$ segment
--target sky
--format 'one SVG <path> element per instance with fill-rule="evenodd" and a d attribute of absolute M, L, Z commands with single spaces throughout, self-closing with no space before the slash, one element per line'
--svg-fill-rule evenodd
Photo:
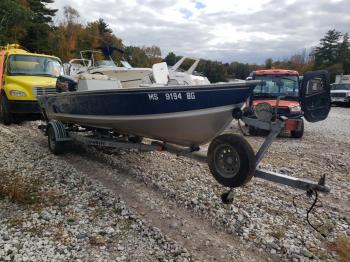
<path fill-rule="evenodd" d="M 80 13 L 80 22 L 85 23 L 102 18 L 107 22 L 116 36 L 122 39 L 125 45 L 142 46 L 150 46 L 155 45 L 160 46 L 163 58 L 171 51 L 178 55 L 183 55 L 227 62 L 237 61 L 239 62 L 263 64 L 266 58 L 285 59 L 298 52 L 316 46 L 327 31 L 334 28 L 343 33 L 350 32 L 350 0 L 207 0 L 56 0 L 52 7 L 62 10 L 67 5 L 76 9 Z M 62 13 L 58 13 L 57 22 Z"/>

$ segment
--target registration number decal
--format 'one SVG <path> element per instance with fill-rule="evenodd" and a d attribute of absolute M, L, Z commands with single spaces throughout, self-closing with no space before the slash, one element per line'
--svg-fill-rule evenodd
<path fill-rule="evenodd" d="M 154 93 L 148 93 L 148 97 L 150 101 L 155 101 L 162 100 L 169 101 L 188 100 L 195 100 L 196 98 L 195 92 L 171 92 L 167 93 L 160 93 L 162 94 Z"/>

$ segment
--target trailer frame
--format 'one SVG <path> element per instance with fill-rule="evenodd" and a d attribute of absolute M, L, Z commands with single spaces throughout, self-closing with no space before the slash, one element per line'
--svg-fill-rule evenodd
<path fill-rule="evenodd" d="M 94 146 L 102 148 L 123 149 L 134 149 L 144 151 L 166 151 L 170 153 L 185 157 L 204 163 L 208 163 L 208 157 L 207 152 L 201 151 L 199 147 L 192 148 L 188 148 L 153 140 L 150 144 L 142 143 L 135 143 L 128 141 L 125 136 L 117 137 L 110 135 L 88 134 L 86 129 L 72 128 L 57 120 L 51 120 L 45 125 L 40 127 L 48 137 L 50 147 L 50 141 L 55 143 L 55 148 L 50 150 L 56 154 L 63 153 L 64 143 L 75 141 L 88 146 Z M 259 149 L 255 154 L 255 171 L 254 176 L 258 178 L 282 185 L 288 186 L 297 189 L 303 190 L 309 193 L 315 191 L 329 193 L 331 189 L 325 182 L 325 175 L 321 176 L 318 182 L 315 182 L 300 178 L 274 172 L 261 168 L 260 164 L 263 158 L 267 153 L 270 146 L 284 127 L 288 118 L 284 117 L 280 117 L 274 121 L 267 122 L 258 119 L 245 116 L 233 112 L 234 117 L 241 120 L 247 125 L 270 131 Z M 230 190 L 222 194 L 221 198 L 224 203 L 232 203 L 234 198 L 234 188 L 230 188 Z M 56 151 L 58 147 L 59 151 Z"/>

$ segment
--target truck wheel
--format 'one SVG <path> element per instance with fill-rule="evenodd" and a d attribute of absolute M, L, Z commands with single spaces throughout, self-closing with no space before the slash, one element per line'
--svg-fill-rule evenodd
<path fill-rule="evenodd" d="M 9 104 L 7 98 L 5 94 L 3 94 L 1 95 L 0 108 L 0 114 L 1 120 L 4 125 L 10 125 L 12 123 L 13 119 L 12 120 L 12 115 L 9 111 Z"/>
<path fill-rule="evenodd" d="M 291 137 L 294 138 L 301 138 L 303 136 L 304 132 L 304 122 L 302 119 L 300 130 L 295 131 L 291 131 Z"/>
<path fill-rule="evenodd" d="M 254 151 L 247 141 L 242 136 L 231 134 L 224 134 L 215 138 L 210 144 L 208 151 L 208 162 L 209 168 L 215 179 L 222 185 L 229 187 L 238 187 L 243 185 L 250 181 L 255 172 L 255 166 L 256 164 Z"/>
<path fill-rule="evenodd" d="M 54 130 L 54 128 L 50 125 L 48 128 L 48 144 L 50 151 L 56 155 L 62 154 L 64 151 L 64 142 L 62 141 L 56 141 L 56 136 Z"/>

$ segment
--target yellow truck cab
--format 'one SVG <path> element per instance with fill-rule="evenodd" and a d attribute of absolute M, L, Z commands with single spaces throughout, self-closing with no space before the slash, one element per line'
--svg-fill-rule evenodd
<path fill-rule="evenodd" d="M 38 95 L 48 94 L 56 92 L 55 86 L 57 77 L 63 73 L 63 68 L 60 59 L 56 57 L 47 55 L 32 53 L 22 49 L 16 43 L 0 47 L 0 117 L 3 123 L 8 125 L 15 121 L 26 120 L 33 120 L 40 119 L 41 113 L 37 100 Z"/>

